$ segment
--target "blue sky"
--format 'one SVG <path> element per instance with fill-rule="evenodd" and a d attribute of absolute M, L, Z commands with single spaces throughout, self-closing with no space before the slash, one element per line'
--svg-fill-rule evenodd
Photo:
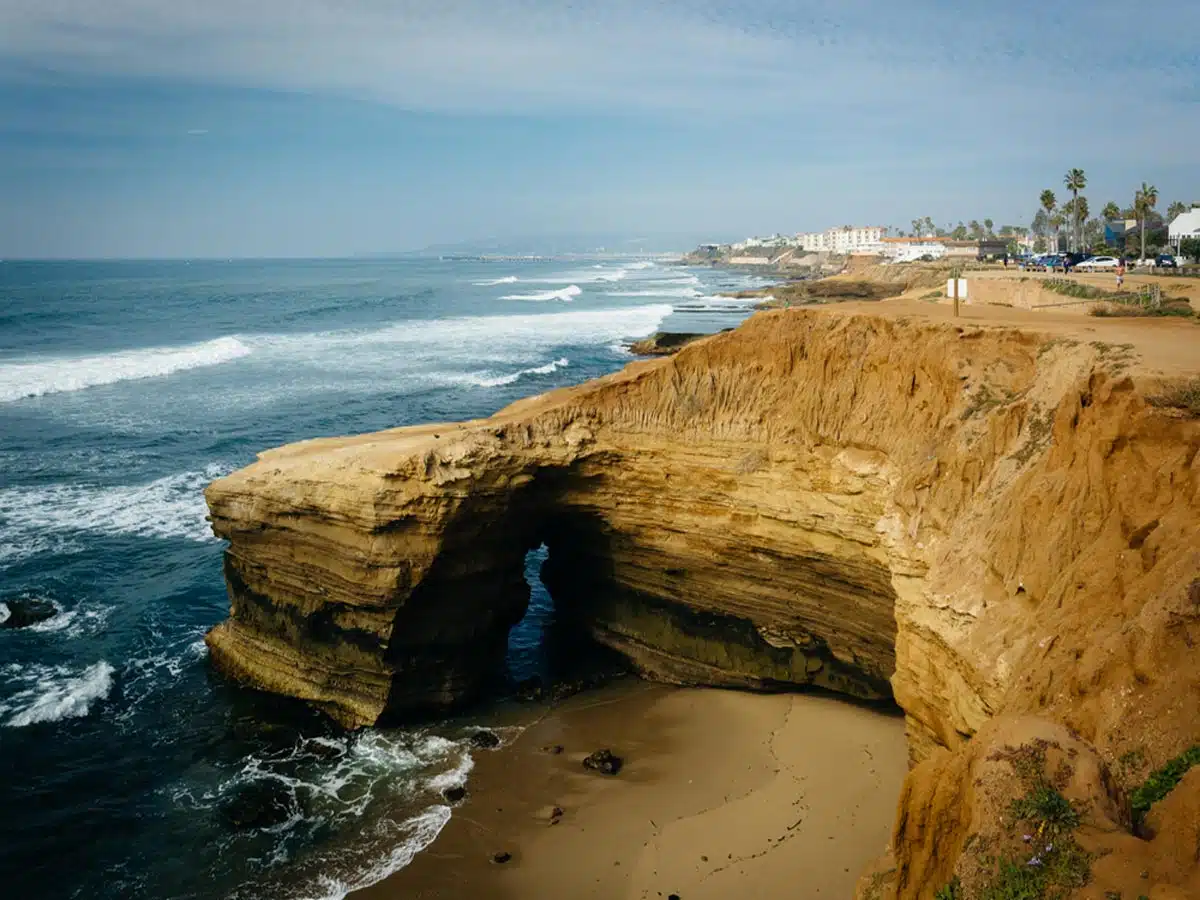
<path fill-rule="evenodd" d="M 860 223 L 902 225 L 928 214 L 940 223 L 975 218 L 1028 223 L 1042 187 L 1058 190 L 1067 167 L 1085 168 L 1093 210 L 1112 198 L 1125 205 L 1143 179 L 1159 187 L 1162 208 L 1172 200 L 1200 201 L 1200 4 L 1165 0 L 1149 10 L 1107 0 L 981 4 L 880 0 L 717 2 L 706 0 L 611 0 L 605 3 L 525 0 L 0 0 L 0 256 L 303 256 L 395 251 L 460 240 L 563 234 L 621 234 L 667 244 Z"/>

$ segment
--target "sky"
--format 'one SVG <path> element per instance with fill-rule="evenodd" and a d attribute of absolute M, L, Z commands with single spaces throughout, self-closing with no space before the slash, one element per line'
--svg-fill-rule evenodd
<path fill-rule="evenodd" d="M 1085 169 L 1092 210 L 1112 199 L 1126 206 L 1143 180 L 1157 185 L 1163 209 L 1172 200 L 1200 201 L 1200 3 L 1162 0 L 1150 12 L 1108 0 L 971 4 L 941 0 L 741 0 L 607 0 L 0 0 L 0 258 L 330 256 L 393 252 L 484 238 L 532 242 L 551 235 L 602 235 L 610 247 L 681 249 L 697 242 L 856 224 L 899 226 L 928 214 L 941 224 L 973 219 L 1028 225 L 1043 187 L 1066 197 L 1062 176 L 1070 166 Z"/>

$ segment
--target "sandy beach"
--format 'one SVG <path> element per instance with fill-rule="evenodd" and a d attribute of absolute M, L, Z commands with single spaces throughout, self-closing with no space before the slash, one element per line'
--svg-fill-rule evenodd
<path fill-rule="evenodd" d="M 850 897 L 862 869 L 885 850 L 907 761 L 902 717 L 818 694 L 767 695 L 707 689 L 678 689 L 631 680 L 578 696 L 545 713 L 522 730 L 512 730 L 504 747 L 477 753 L 467 797 L 436 841 L 406 869 L 355 898 L 609 898 L 817 897 Z M 625 761 L 619 775 L 609 776 L 585 770 L 582 759 L 598 748 L 610 748 Z M 512 854 L 504 865 L 491 861 L 496 853 Z"/>

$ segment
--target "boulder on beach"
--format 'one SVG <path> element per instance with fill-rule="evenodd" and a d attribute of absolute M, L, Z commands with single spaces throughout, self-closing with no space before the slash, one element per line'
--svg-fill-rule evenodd
<path fill-rule="evenodd" d="M 588 769 L 600 772 L 609 775 L 617 775 L 623 764 L 623 759 L 615 755 L 608 749 L 600 749 L 591 754 L 583 760 L 583 766 Z"/>
<path fill-rule="evenodd" d="M 27 627 L 52 618 L 57 614 L 58 608 L 50 601 L 34 598 L 20 598 L 5 601 L 0 604 L 0 628 L 9 629 L 18 629 Z"/>
<path fill-rule="evenodd" d="M 442 791 L 442 795 L 446 802 L 453 804 L 459 803 L 465 799 L 467 792 L 465 787 L 459 786 L 447 787 Z"/>
<path fill-rule="evenodd" d="M 557 824 L 564 814 L 564 810 L 560 807 L 555 805 L 548 805 L 541 808 L 535 813 L 534 818 L 549 825 Z"/>
<path fill-rule="evenodd" d="M 493 732 L 485 729 L 481 729 L 472 734 L 469 739 L 472 746 L 478 749 L 493 749 L 499 746 L 501 742 L 500 738 Z"/>

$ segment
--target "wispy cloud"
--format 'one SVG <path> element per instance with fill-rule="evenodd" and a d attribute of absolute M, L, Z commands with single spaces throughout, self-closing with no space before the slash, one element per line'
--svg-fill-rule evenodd
<path fill-rule="evenodd" d="M 209 134 L 209 129 L 189 129 L 187 132 L 188 135 L 198 136 L 205 135 Z"/>
<path fill-rule="evenodd" d="M 1096 96 L 1096 87 L 1133 92 L 1151 80 L 1195 83 L 1194 49 L 1187 43 L 1200 27 L 1197 6 L 1180 2 L 1160 11 L 1169 28 L 1155 28 L 1152 42 L 1129 25 L 1127 3 L 1108 0 L 1050 6 L 1017 0 L 998 8 L 979 8 L 930 0 L 900 4 L 878 0 L 844 0 L 835 7 L 821 0 L 761 0 L 755 3 L 611 0 L 607 4 L 468 0 L 294 0 L 288 4 L 217 0 L 199 4 L 139 0 L 0 0 L 0 57 L 69 72 L 178 79 L 211 84 L 356 95 L 419 110 L 532 111 L 572 108 L 751 111 L 786 110 L 796 105 L 899 102 L 924 86 L 944 98 L 988 99 L 1042 86 L 1070 96 Z M 1174 75 L 1144 71 L 1144 61 L 1178 61 Z"/>

